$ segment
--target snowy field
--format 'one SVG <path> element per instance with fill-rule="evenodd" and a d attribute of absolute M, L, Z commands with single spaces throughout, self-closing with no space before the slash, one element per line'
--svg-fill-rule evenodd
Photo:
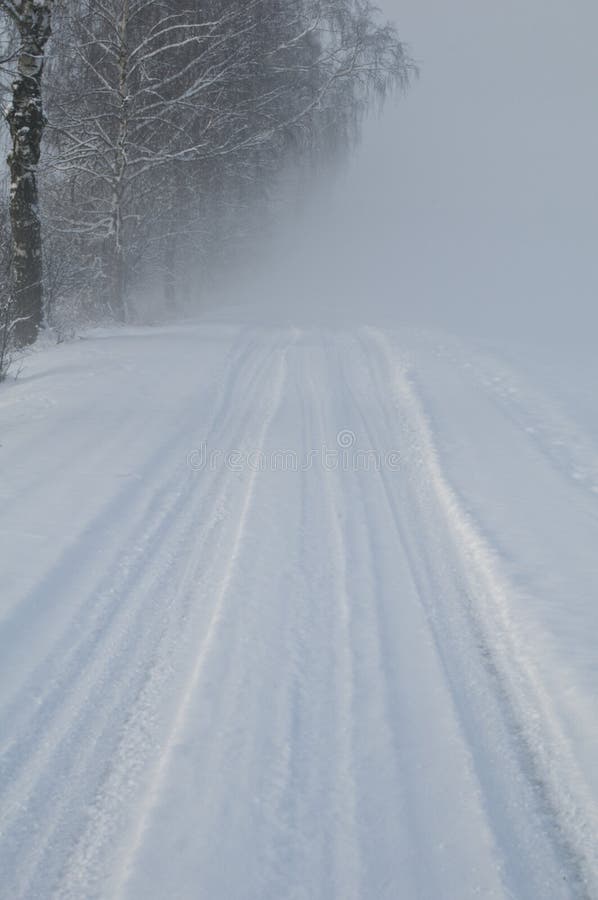
<path fill-rule="evenodd" d="M 598 894 L 598 665 L 597 661 L 598 425 L 593 393 L 598 367 L 590 354 L 574 368 L 549 354 L 415 330 L 259 325 L 222 317 L 183 327 L 95 332 L 73 343 L 39 349 L 27 358 L 19 378 L 0 386 L 0 897 L 93 900 L 428 900 L 597 898 Z"/>

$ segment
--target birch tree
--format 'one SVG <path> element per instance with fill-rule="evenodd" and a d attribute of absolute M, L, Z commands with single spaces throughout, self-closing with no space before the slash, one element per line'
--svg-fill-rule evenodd
<path fill-rule="evenodd" d="M 121 320 L 127 317 L 127 296 L 145 278 L 162 279 L 165 300 L 173 307 L 183 291 L 187 273 L 200 263 L 205 277 L 234 260 L 268 212 L 288 166 L 309 158 L 313 165 L 347 148 L 369 103 L 409 76 L 409 62 L 393 27 L 378 24 L 375 10 L 367 0 L 202 0 L 201 5 L 182 0 L 72 0 L 54 9 L 54 53 L 46 72 L 49 121 L 44 169 L 50 273 L 58 272 L 69 290 L 96 295 Z M 54 280 L 52 295 L 60 292 Z"/>
<path fill-rule="evenodd" d="M 17 345 L 27 345 L 35 341 L 43 319 L 43 286 L 41 225 L 38 207 L 38 168 L 45 122 L 42 100 L 42 84 L 46 45 L 51 34 L 51 20 L 53 0 L 0 0 L 0 11 L 16 32 L 18 40 L 16 55 L 16 70 L 11 88 L 11 100 L 5 115 L 10 130 L 11 150 L 8 159 L 10 174 L 10 214 L 12 238 L 11 283 L 12 337 Z"/>

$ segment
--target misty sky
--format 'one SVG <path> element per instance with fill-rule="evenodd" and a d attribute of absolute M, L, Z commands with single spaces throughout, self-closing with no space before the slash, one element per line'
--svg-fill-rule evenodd
<path fill-rule="evenodd" d="M 589 323 L 598 323 L 594 310 L 598 288 L 598 52 L 598 6 L 594 0 L 452 0 L 386 0 L 379 4 L 396 23 L 421 68 L 421 76 L 403 100 L 388 107 L 382 120 L 369 126 L 361 150 L 325 220 L 334 268 L 342 264 L 349 276 L 336 282 L 339 293 L 349 289 L 357 303 L 366 291 L 373 303 L 392 307 L 407 319 L 510 332 L 520 327 L 529 333 L 560 331 L 566 323 L 574 340 L 578 330 L 587 337 Z"/>

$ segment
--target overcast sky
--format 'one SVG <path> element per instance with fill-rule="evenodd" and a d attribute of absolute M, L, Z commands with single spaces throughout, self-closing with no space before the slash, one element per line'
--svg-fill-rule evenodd
<path fill-rule="evenodd" d="M 421 77 L 401 102 L 388 108 L 381 121 L 371 125 L 327 225 L 337 234 L 336 262 L 348 266 L 351 292 L 370 292 L 373 304 L 382 299 L 409 318 L 504 328 L 557 329 L 564 325 L 587 333 L 589 323 L 598 324 L 594 311 L 598 297 L 598 4 L 593 0 L 385 0 L 379 4 L 395 22 L 421 68 Z"/>

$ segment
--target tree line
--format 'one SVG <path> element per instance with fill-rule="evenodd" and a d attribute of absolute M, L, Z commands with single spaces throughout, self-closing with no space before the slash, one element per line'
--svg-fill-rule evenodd
<path fill-rule="evenodd" d="M 205 274 L 227 268 L 273 198 L 288 184 L 290 171 L 307 173 L 344 152 L 354 139 L 368 106 L 408 80 L 411 64 L 393 25 L 381 23 L 370 0 L 62 0 L 0 0 L 0 68 L 9 145 L 7 191 L 0 210 L 0 239 L 3 249 L 0 304 L 4 337 L 19 346 L 33 343 L 58 302 L 99 307 L 125 322 L 131 293 L 149 279 L 159 284 L 166 304 L 174 311 L 189 292 L 191 262 Z"/>

